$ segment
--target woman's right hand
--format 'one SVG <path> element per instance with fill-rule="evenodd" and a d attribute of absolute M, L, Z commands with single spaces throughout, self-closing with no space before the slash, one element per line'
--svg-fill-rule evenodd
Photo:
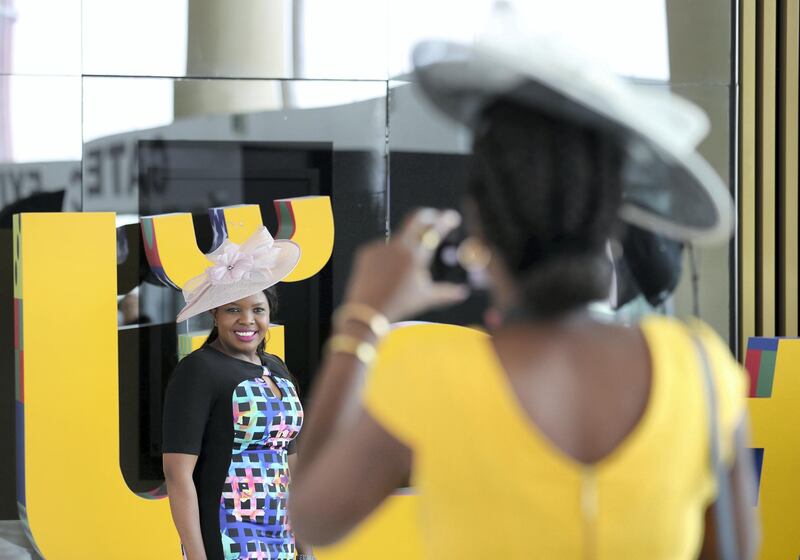
<path fill-rule="evenodd" d="M 424 208 L 412 213 L 399 231 L 392 236 L 388 243 L 376 240 L 364 246 L 358 251 L 350 279 L 345 303 L 359 303 L 364 304 L 384 314 L 392 322 L 409 318 L 431 309 L 459 303 L 469 296 L 468 286 L 433 282 L 430 271 L 431 262 L 440 241 L 461 223 L 461 217 L 456 211 Z"/>

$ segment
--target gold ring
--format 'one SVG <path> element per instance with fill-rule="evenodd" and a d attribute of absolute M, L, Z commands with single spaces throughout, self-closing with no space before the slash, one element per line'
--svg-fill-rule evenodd
<path fill-rule="evenodd" d="M 491 260 L 491 252 L 484 244 L 474 237 L 470 236 L 465 239 L 459 246 L 457 250 L 457 259 L 460 265 L 467 270 L 474 271 L 484 270 L 488 265 Z"/>
<path fill-rule="evenodd" d="M 442 240 L 441 235 L 433 228 L 428 228 L 420 235 L 419 244 L 424 248 L 433 251 L 438 247 Z"/>

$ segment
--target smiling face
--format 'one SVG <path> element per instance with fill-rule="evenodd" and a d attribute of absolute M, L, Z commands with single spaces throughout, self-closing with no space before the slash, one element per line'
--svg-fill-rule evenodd
<path fill-rule="evenodd" d="M 225 352 L 233 356 L 240 355 L 250 357 L 255 356 L 259 345 L 265 337 L 269 326 L 270 318 L 270 309 L 266 295 L 262 292 L 252 295 L 219 307 L 211 311 L 216 323 L 218 331 L 218 343 Z"/>

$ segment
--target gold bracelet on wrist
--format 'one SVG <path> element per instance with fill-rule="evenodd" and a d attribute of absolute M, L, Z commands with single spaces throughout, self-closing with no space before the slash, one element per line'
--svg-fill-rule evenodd
<path fill-rule="evenodd" d="M 364 324 L 368 327 L 377 338 L 381 338 L 390 332 L 390 324 L 386 316 L 368 305 L 360 303 L 346 303 L 339 308 L 333 315 L 333 323 L 340 325 L 350 320 Z"/>
<path fill-rule="evenodd" d="M 365 365 L 369 365 L 377 357 L 377 351 L 375 345 L 353 336 L 340 334 L 331 337 L 326 343 L 325 350 L 328 354 L 341 353 L 348 354 L 353 356 Z"/>

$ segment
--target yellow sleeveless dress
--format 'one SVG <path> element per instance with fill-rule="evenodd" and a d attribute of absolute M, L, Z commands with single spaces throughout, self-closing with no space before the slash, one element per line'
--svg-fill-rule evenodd
<path fill-rule="evenodd" d="M 370 372 L 364 395 L 364 407 L 387 431 L 414 451 L 412 483 L 419 494 L 419 525 L 427 557 L 436 560 L 484 558 L 541 559 L 696 559 L 702 541 L 704 513 L 716 492 L 709 456 L 707 406 L 699 360 L 688 330 L 681 322 L 653 316 L 640 324 L 651 354 L 652 374 L 651 394 L 642 419 L 621 445 L 600 462 L 588 466 L 571 459 L 547 439 L 527 417 L 502 370 L 487 335 L 467 328 L 416 325 L 394 330 L 381 344 L 379 355 Z M 722 341 L 707 327 L 697 328 L 713 366 L 719 410 L 723 457 L 732 465 L 734 432 L 746 410 L 747 378 Z"/>

